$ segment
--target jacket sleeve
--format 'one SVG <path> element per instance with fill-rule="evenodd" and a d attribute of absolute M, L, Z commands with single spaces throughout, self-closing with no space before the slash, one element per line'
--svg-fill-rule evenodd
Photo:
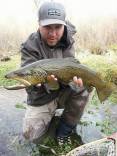
<path fill-rule="evenodd" d="M 21 46 L 21 66 L 24 66 L 39 60 L 42 59 L 42 55 L 38 44 L 39 44 L 40 40 L 38 38 L 38 33 L 32 33 L 26 41 L 27 42 L 24 42 Z"/>

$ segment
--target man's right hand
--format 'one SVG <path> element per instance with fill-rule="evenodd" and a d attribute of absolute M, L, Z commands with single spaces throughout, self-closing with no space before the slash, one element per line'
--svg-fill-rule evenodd
<path fill-rule="evenodd" d="M 59 80 L 54 76 L 56 75 L 51 75 L 47 77 L 49 78 L 47 79 L 50 79 L 54 81 L 55 81 Z M 39 88 L 40 87 L 41 87 L 42 84 L 40 83 L 35 86 Z"/>

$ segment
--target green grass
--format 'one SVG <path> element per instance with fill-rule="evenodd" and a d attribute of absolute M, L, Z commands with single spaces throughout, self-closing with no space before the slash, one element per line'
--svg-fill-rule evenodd
<path fill-rule="evenodd" d="M 2 86 L 13 85 L 17 83 L 17 81 L 7 79 L 4 77 L 6 73 L 7 73 L 18 68 L 20 65 L 20 56 L 18 55 L 14 55 L 16 56 L 12 56 L 10 61 L 4 62 L 0 62 L 0 86 Z"/>
<path fill-rule="evenodd" d="M 109 48 L 115 52 L 117 53 L 117 44 L 112 44 L 107 48 Z"/>
<path fill-rule="evenodd" d="M 37 145 L 36 149 L 35 150 L 34 152 L 33 150 L 32 156 L 39 156 L 39 153 L 41 153 L 41 156 L 55 156 L 53 155 L 61 156 L 66 154 L 72 150 L 80 145 L 81 145 L 80 140 L 77 135 L 77 139 L 74 135 L 75 138 L 72 138 L 72 142 L 71 146 L 70 144 L 66 144 L 59 146 L 61 145 L 58 145 L 54 138 L 50 137 L 46 137 L 42 142 L 41 144 Z"/>
<path fill-rule="evenodd" d="M 19 109 L 26 109 L 26 108 L 23 103 L 16 103 L 15 107 Z"/>
<path fill-rule="evenodd" d="M 105 81 L 110 82 L 116 85 L 114 86 L 117 88 L 117 60 L 117 55 L 108 56 L 94 55 L 88 55 L 88 56 L 84 58 L 80 57 L 82 58 L 79 57 L 80 61 L 84 64 L 86 65 L 95 71 L 97 71 L 99 74 Z M 117 103 L 117 90 L 116 88 L 116 90 L 114 90 L 112 94 L 109 98 L 110 101 L 114 103 Z"/>

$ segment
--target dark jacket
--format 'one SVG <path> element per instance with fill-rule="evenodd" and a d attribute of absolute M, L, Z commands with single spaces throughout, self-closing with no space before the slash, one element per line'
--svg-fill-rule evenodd
<path fill-rule="evenodd" d="M 31 63 L 42 59 L 51 58 L 58 58 L 73 57 L 75 56 L 75 52 L 73 44 L 74 44 L 74 40 L 72 37 L 76 32 L 75 28 L 70 22 L 66 22 L 67 26 L 65 26 L 63 37 L 62 37 L 60 42 L 53 48 L 52 49 L 47 46 L 41 38 L 39 31 L 35 32 L 37 33 L 32 33 L 29 37 L 26 42 L 22 44 L 21 49 L 21 66 L 24 66 Z M 26 89 L 28 95 L 27 100 L 27 104 L 35 106 L 42 105 L 47 103 L 51 101 L 57 97 L 59 93 L 62 88 L 62 86 L 61 85 L 60 90 L 55 91 L 51 91 L 50 93 L 47 92 L 43 84 L 40 88 L 35 87 L 37 86 L 32 86 Z"/>

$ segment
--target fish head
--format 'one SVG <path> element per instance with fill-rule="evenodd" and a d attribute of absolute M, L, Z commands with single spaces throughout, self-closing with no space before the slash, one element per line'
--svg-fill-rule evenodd
<path fill-rule="evenodd" d="M 35 68 L 28 68 L 30 69 L 26 68 L 28 69 L 24 68 L 21 68 L 21 69 L 10 72 L 4 76 L 6 77 L 4 78 L 18 80 L 20 83 L 25 85 L 26 86 L 36 85 L 36 84 L 40 83 L 44 83 L 45 81 L 46 76 L 46 72 L 40 68 L 38 68 L 38 70 Z"/>

